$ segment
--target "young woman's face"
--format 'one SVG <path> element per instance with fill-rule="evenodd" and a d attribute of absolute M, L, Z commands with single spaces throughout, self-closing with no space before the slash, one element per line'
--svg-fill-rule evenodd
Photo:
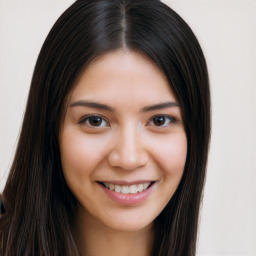
<path fill-rule="evenodd" d="M 60 134 L 60 147 L 63 171 L 68 185 L 79 203 L 79 211 L 93 222 L 118 230 L 134 231 L 149 227 L 171 199 L 182 177 L 187 153 L 187 140 L 182 121 L 180 107 L 173 94 L 166 78 L 153 62 L 139 53 L 128 51 L 117 51 L 106 54 L 93 63 L 86 69 L 72 92 L 63 125 Z"/>

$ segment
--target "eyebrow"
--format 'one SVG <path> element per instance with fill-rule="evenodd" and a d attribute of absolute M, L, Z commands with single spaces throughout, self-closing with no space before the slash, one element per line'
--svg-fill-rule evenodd
<path fill-rule="evenodd" d="M 75 102 L 71 104 L 70 103 L 70 107 L 81 106 L 94 108 L 99 109 L 105 110 L 109 111 L 114 112 L 114 109 L 111 107 L 107 105 L 95 102 L 85 101 L 79 101 Z"/>
<path fill-rule="evenodd" d="M 162 103 L 150 106 L 147 106 L 142 109 L 142 112 L 146 112 L 151 111 L 163 109 L 174 107 L 180 107 L 180 105 L 176 102 L 165 102 L 163 103 Z"/>
<path fill-rule="evenodd" d="M 82 106 L 105 110 L 113 112 L 115 111 L 113 108 L 105 104 L 94 102 L 89 101 L 85 101 L 81 100 L 82 101 L 77 101 L 73 103 L 70 104 L 70 107 Z M 142 110 L 142 112 L 146 112 L 163 109 L 174 107 L 178 107 L 180 106 L 178 103 L 174 102 L 166 102 L 158 104 L 143 107 Z"/>

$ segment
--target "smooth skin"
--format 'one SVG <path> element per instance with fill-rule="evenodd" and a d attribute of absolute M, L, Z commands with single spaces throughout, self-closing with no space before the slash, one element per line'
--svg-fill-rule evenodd
<path fill-rule="evenodd" d="M 105 255 L 126 256 L 146 256 L 150 255 L 154 233 L 153 228 L 153 222 L 170 200 L 177 188 L 182 177 L 187 153 L 187 140 L 182 121 L 181 112 L 179 105 L 172 92 L 166 77 L 151 60 L 140 53 L 127 50 L 119 50 L 105 54 L 90 64 L 85 70 L 72 91 L 67 104 L 67 110 L 61 130 L 59 139 L 63 172 L 68 185 L 72 192 L 79 202 L 79 208 L 73 230 L 77 245 L 82 255 L 93 256 Z M 129 205 L 118 203 L 109 197 L 99 182 L 123 182 L 136 183 L 146 181 L 154 181 L 150 194 L 141 202 Z"/>

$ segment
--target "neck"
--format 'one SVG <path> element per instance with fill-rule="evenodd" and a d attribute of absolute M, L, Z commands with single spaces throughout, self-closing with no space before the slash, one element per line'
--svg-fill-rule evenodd
<path fill-rule="evenodd" d="M 73 230 L 74 236 L 78 249 L 80 252 L 81 256 L 97 256 L 101 255 L 110 256 L 131 256 L 129 255 L 138 256 L 150 256 L 151 254 L 153 240 L 153 236 L 152 225 L 151 225 L 140 230 L 132 231 L 117 230 L 114 230 L 101 223 L 92 216 L 88 214 L 84 213 L 83 214 L 79 213 L 74 224 Z"/>

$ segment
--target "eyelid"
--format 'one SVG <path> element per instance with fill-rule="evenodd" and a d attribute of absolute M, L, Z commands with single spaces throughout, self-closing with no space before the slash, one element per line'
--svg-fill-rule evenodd
<path fill-rule="evenodd" d="M 79 122 L 78 123 L 82 125 L 85 125 L 90 128 L 97 128 L 95 129 L 100 128 L 109 127 L 110 125 L 108 120 L 103 116 L 99 114 L 89 114 L 84 116 L 79 120 Z M 103 126 L 95 126 L 88 124 L 86 124 L 86 123 L 90 117 L 99 117 L 105 122 L 106 122 L 107 125 Z"/>
<path fill-rule="evenodd" d="M 153 116 L 152 116 L 146 124 L 148 126 L 153 126 L 158 128 L 162 128 L 175 124 L 177 121 L 178 120 L 174 117 L 170 115 L 162 114 L 158 114 Z M 167 122 L 169 123 L 164 125 L 158 126 L 154 124 L 152 124 L 154 118 L 156 118 L 157 117 L 164 117 L 170 120 L 171 121 Z"/>

